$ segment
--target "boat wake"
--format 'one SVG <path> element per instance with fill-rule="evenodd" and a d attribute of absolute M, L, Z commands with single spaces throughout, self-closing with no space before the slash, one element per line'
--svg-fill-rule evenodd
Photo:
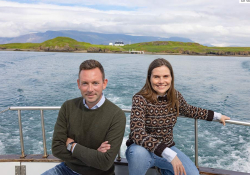
<path fill-rule="evenodd" d="M 250 61 L 246 61 L 242 62 L 242 68 L 248 70 L 250 73 Z"/>

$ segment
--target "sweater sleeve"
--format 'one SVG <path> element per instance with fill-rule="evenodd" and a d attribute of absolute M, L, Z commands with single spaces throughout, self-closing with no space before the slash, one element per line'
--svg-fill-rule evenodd
<path fill-rule="evenodd" d="M 68 137 L 67 136 L 67 124 L 68 122 L 66 116 L 66 103 L 68 102 L 65 102 L 62 106 L 59 112 L 58 116 L 54 129 L 52 144 L 52 152 L 54 156 L 64 161 L 68 161 L 75 164 L 82 165 L 87 165 L 83 163 L 83 162 L 76 158 L 72 156 L 72 154 L 67 150 L 66 143 Z"/>
<path fill-rule="evenodd" d="M 160 141 L 157 137 L 153 137 L 152 135 L 148 134 L 146 130 L 145 129 L 145 108 L 146 102 L 144 98 L 140 95 L 134 95 L 133 99 L 132 100 L 132 106 L 130 123 L 130 127 L 131 131 L 130 134 L 130 138 L 135 144 L 139 145 L 161 157 L 163 150 L 167 147 L 173 146 L 168 144 Z"/>
<path fill-rule="evenodd" d="M 183 97 L 180 92 L 177 91 L 177 96 L 179 103 L 179 110 L 180 114 L 190 118 L 201 119 L 209 121 L 212 121 L 214 116 L 214 112 L 210 110 L 203 109 L 198 107 L 192 106 L 187 103 Z"/>
<path fill-rule="evenodd" d="M 123 111 L 119 110 L 120 111 L 116 112 L 109 129 L 106 135 L 105 141 L 109 141 L 108 142 L 111 146 L 111 148 L 105 153 L 100 152 L 94 149 L 91 149 L 82 145 L 78 144 L 75 146 L 73 154 L 72 153 L 73 158 L 75 158 L 81 161 L 87 165 L 100 170 L 107 171 L 113 165 L 114 161 L 115 158 L 118 153 L 123 139 L 125 128 L 126 119 L 125 115 Z"/>

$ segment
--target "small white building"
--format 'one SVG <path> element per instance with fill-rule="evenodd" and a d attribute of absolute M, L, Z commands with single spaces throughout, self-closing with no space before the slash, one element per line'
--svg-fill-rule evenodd
<path fill-rule="evenodd" d="M 113 43 L 109 43 L 110 46 L 113 46 Z"/>
<path fill-rule="evenodd" d="M 124 46 L 124 43 L 122 42 L 115 42 L 114 46 Z"/>

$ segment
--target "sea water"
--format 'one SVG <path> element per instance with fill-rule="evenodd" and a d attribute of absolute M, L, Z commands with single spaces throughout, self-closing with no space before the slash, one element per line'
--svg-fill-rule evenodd
<path fill-rule="evenodd" d="M 108 84 L 104 92 L 105 96 L 120 107 L 124 109 L 131 109 L 132 96 L 142 88 L 145 82 L 148 66 L 156 58 L 165 58 L 172 64 L 175 74 L 175 88 L 182 93 L 187 102 L 191 105 L 213 110 L 229 116 L 233 120 L 250 122 L 250 117 L 249 113 L 250 105 L 250 57 L 244 57 L 192 56 L 154 55 L 112 54 L 36 52 L 25 52 L 3 51 L 0 54 L 0 111 L 12 106 L 61 106 L 64 101 L 77 97 L 81 95 L 77 85 L 78 72 L 79 66 L 84 60 L 91 59 L 95 59 L 101 62 L 104 67 Z M 198 132 L 199 159 L 199 166 L 218 168 L 246 172 L 250 172 L 250 127 L 237 125 L 228 124 L 225 126 L 217 122 L 198 121 L 199 133 Z M 17 111 L 8 111 L 0 114 L 0 154 L 21 154 Z M 22 111 L 22 120 L 25 154 L 43 154 L 43 146 L 41 124 L 40 111 Z M 180 149 L 194 161 L 194 119 L 178 118 L 178 122 L 174 128 L 174 139 L 176 146 Z M 57 117 L 58 111 L 44 111 L 45 121 L 46 138 L 48 153 L 51 154 L 51 143 L 54 125 Z M 126 114 L 127 118 L 126 129 L 121 150 L 123 158 L 126 149 L 125 142 L 127 140 L 129 132 L 129 114 Z"/>

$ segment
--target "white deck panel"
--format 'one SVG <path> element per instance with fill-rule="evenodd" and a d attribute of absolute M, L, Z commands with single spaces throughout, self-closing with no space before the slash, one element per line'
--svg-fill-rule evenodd
<path fill-rule="evenodd" d="M 15 166 L 20 166 L 20 162 L 0 162 L 0 174 L 3 175 L 15 175 Z"/>

